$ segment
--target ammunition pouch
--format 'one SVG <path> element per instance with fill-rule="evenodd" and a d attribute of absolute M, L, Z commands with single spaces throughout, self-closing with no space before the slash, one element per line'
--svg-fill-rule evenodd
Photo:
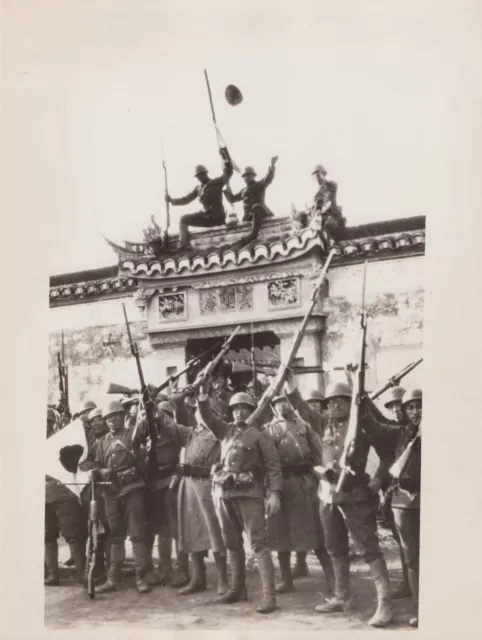
<path fill-rule="evenodd" d="M 116 470 L 117 483 L 120 489 L 128 485 L 138 481 L 142 479 L 140 474 L 138 470 L 134 466 L 129 468 L 122 471 Z"/>
<path fill-rule="evenodd" d="M 210 468 L 197 465 L 191 465 L 186 463 L 178 465 L 177 472 L 180 476 L 196 478 L 211 478 L 211 472 Z"/>
<path fill-rule="evenodd" d="M 282 474 L 284 479 L 288 478 L 292 476 L 301 476 L 307 474 L 313 470 L 313 462 L 307 461 L 293 464 L 282 465 Z"/>
<path fill-rule="evenodd" d="M 255 477 L 253 472 L 240 472 L 226 471 L 222 469 L 214 472 L 212 476 L 214 485 L 219 486 L 225 490 L 248 490 L 254 486 L 255 482 Z"/>

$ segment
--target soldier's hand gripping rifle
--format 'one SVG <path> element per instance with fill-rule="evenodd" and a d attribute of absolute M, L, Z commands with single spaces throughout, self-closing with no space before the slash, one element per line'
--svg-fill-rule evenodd
<path fill-rule="evenodd" d="M 404 450 L 389 470 L 389 472 L 393 479 L 395 484 L 399 482 L 403 475 L 410 461 L 416 446 L 418 446 L 421 436 L 421 426 L 420 424 L 415 434 L 407 444 Z"/>
<path fill-rule="evenodd" d="M 296 356 L 308 323 L 310 319 L 319 296 L 330 264 L 337 250 L 332 249 L 329 254 L 312 292 L 310 305 L 297 332 L 287 359 L 280 367 L 273 384 L 266 389 L 259 401 L 257 407 L 247 420 L 247 424 L 253 425 L 263 415 L 273 399 L 279 392 L 285 381 L 287 372 Z"/>
<path fill-rule="evenodd" d="M 69 402 L 69 391 L 68 372 L 68 368 L 65 361 L 64 334 L 62 330 L 61 343 L 61 352 L 57 352 L 57 360 L 59 380 L 59 388 L 60 400 L 58 408 L 63 426 L 64 426 L 72 419 Z"/>
<path fill-rule="evenodd" d="M 148 461 L 147 476 L 148 480 L 152 478 L 156 471 L 157 465 L 156 451 L 157 437 L 157 432 L 154 420 L 154 402 L 150 395 L 148 386 L 146 385 L 142 369 L 140 357 L 137 344 L 133 341 L 127 316 L 125 305 L 123 304 L 123 309 L 128 336 L 132 355 L 135 357 L 140 384 L 140 389 L 142 401 L 146 412 L 146 420 L 148 427 L 150 446 L 148 454 Z"/>
<path fill-rule="evenodd" d="M 416 368 L 423 360 L 421 357 L 420 359 L 408 365 L 398 373 L 390 378 L 387 383 L 386 383 L 376 391 L 369 395 L 371 400 L 374 400 L 381 396 L 385 391 L 392 387 L 398 386 L 403 378 Z"/>
<path fill-rule="evenodd" d="M 360 425 L 360 405 L 365 392 L 366 348 L 367 317 L 365 305 L 366 275 L 367 263 L 365 261 L 363 275 L 362 301 L 360 319 L 360 357 L 359 362 L 356 368 L 357 373 L 354 381 L 348 429 L 345 440 L 343 452 L 340 461 L 341 472 L 336 487 L 337 492 L 342 491 L 348 474 L 354 475 L 354 471 L 351 465 L 351 460 L 354 454 L 358 437 Z"/>

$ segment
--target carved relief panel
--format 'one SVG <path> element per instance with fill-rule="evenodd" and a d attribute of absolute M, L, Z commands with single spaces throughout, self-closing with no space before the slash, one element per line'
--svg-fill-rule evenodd
<path fill-rule="evenodd" d="M 253 308 L 253 288 L 250 284 L 249 285 L 233 286 L 223 287 L 216 289 L 201 290 L 199 298 L 200 302 L 200 311 L 201 315 L 212 315 L 219 312 L 226 313 L 238 311 L 245 311 Z"/>
<path fill-rule="evenodd" d="M 280 309 L 300 306 L 301 302 L 300 297 L 300 281 L 298 277 L 286 278 L 272 281 L 267 284 L 268 298 L 268 306 L 270 310 L 276 310 Z"/>
<path fill-rule="evenodd" d="M 187 318 L 186 303 L 186 292 L 178 292 L 174 293 L 160 293 L 158 298 L 159 312 L 159 322 L 171 322 L 175 320 L 184 320 Z"/>

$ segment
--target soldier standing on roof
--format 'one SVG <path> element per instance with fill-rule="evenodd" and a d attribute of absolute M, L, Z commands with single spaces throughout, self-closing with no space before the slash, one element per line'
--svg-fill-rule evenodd
<path fill-rule="evenodd" d="M 342 215 L 341 210 L 336 201 L 338 186 L 336 182 L 326 179 L 327 171 L 320 163 L 313 168 L 312 176 L 317 182 L 319 187 L 314 197 L 313 215 L 321 214 L 322 228 L 328 231 L 333 235 L 340 229 L 345 226 L 345 219 Z"/>
<path fill-rule="evenodd" d="M 252 221 L 252 229 L 250 233 L 242 238 L 240 242 L 241 246 L 244 246 L 252 241 L 257 237 L 262 224 L 263 220 L 274 215 L 270 209 L 265 205 L 265 193 L 267 188 L 272 182 L 274 178 L 276 164 L 278 160 L 278 156 L 274 156 L 268 169 L 266 176 L 259 180 L 256 180 L 256 173 L 253 167 L 247 166 L 242 175 L 245 182 L 246 186 L 234 195 L 228 185 L 224 192 L 228 201 L 232 204 L 242 201 L 244 210 L 243 222 Z"/>
<path fill-rule="evenodd" d="M 165 200 L 175 206 L 188 204 L 198 198 L 204 209 L 195 213 L 183 215 L 180 220 L 180 242 L 179 249 L 185 249 L 189 247 L 188 230 L 189 226 L 208 228 L 225 225 L 226 215 L 222 200 L 223 187 L 227 185 L 233 173 L 233 167 L 228 153 L 224 147 L 219 149 L 224 162 L 224 168 L 221 176 L 211 179 L 208 174 L 207 168 L 203 165 L 197 165 L 195 169 L 195 176 L 200 183 L 189 194 L 180 198 L 173 198 L 166 192 Z"/>

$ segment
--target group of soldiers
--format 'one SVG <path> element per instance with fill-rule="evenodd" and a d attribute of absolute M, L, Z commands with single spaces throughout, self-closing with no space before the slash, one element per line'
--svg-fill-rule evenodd
<path fill-rule="evenodd" d="M 324 572 L 324 598 L 315 611 L 325 615 L 349 610 L 351 604 L 349 534 L 368 563 L 377 593 L 377 607 L 369 625 L 385 628 L 393 619 L 393 598 L 412 596 L 414 612 L 409 625 L 418 626 L 418 589 L 420 502 L 420 440 L 396 485 L 391 482 L 389 470 L 421 426 L 422 390 L 405 391 L 396 386 L 384 403 L 394 419 L 388 419 L 364 393 L 360 405 L 360 433 L 352 459 L 352 473 L 341 491 L 336 488 L 350 415 L 352 392 L 350 381 L 329 384 L 324 395 L 317 389 L 303 399 L 292 371 L 288 370 L 283 387 L 266 410 L 259 406 L 254 387 L 227 395 L 223 379 L 207 377 L 192 395 L 172 389 L 170 395 L 157 396 L 154 415 L 156 433 L 154 474 L 145 473 L 151 439 L 143 405 L 134 398 L 109 401 L 103 410 L 87 401 L 81 411 L 89 445 L 88 454 L 79 465 L 102 490 L 101 535 L 97 593 L 110 593 L 118 589 L 125 560 L 125 537 L 131 539 L 137 590 L 143 594 L 156 584 L 176 586 L 182 596 L 207 590 L 205 560 L 209 552 L 213 553 L 217 579 L 215 603 L 226 604 L 247 600 L 245 537 L 249 542 L 259 573 L 262 595 L 256 611 L 270 614 L 276 607 L 276 595 L 294 591 L 293 577 L 307 574 L 306 553 L 314 552 Z M 46 479 L 45 585 L 59 584 L 57 539 L 60 531 L 68 543 L 80 582 L 85 581 L 86 499 L 80 501 L 64 486 L 51 477 Z M 387 567 L 379 542 L 377 526 L 381 494 L 387 496 L 386 507 L 401 554 L 404 580 L 396 591 L 391 590 Z M 366 473 L 369 448 L 375 449 L 381 461 L 373 478 Z M 277 552 L 281 579 L 276 585 L 271 552 Z M 54 433 L 54 411 L 47 410 L 47 435 Z M 152 554 L 156 537 L 158 546 L 157 567 Z M 291 567 L 291 553 L 296 552 L 296 570 Z M 176 567 L 172 559 L 172 542 L 176 548 Z"/>
<path fill-rule="evenodd" d="M 198 198 L 202 206 L 201 211 L 180 216 L 180 244 L 178 248 L 182 250 L 190 248 L 188 227 L 199 227 L 208 228 L 224 225 L 226 221 L 226 212 L 223 205 L 223 193 L 229 203 L 242 202 L 244 211 L 242 222 L 251 222 L 251 231 L 239 241 L 240 247 L 246 246 L 258 236 L 263 220 L 272 217 L 274 213 L 265 205 L 265 195 L 267 187 L 271 184 L 275 176 L 275 170 L 278 157 L 273 156 L 266 175 L 257 181 L 255 169 L 251 166 L 246 166 L 242 174 L 245 185 L 238 193 L 233 193 L 229 184 L 233 171 L 233 165 L 228 152 L 224 147 L 220 151 L 224 166 L 222 175 L 211 179 L 208 170 L 204 165 L 196 165 L 194 175 L 198 183 L 190 193 L 183 197 L 173 198 L 166 192 L 165 201 L 176 206 L 189 204 Z M 322 227 L 336 237 L 336 232 L 346 224 L 336 200 L 337 192 L 337 183 L 326 178 L 327 170 L 319 164 L 314 167 L 312 174 L 318 185 L 310 215 L 320 214 Z"/>

